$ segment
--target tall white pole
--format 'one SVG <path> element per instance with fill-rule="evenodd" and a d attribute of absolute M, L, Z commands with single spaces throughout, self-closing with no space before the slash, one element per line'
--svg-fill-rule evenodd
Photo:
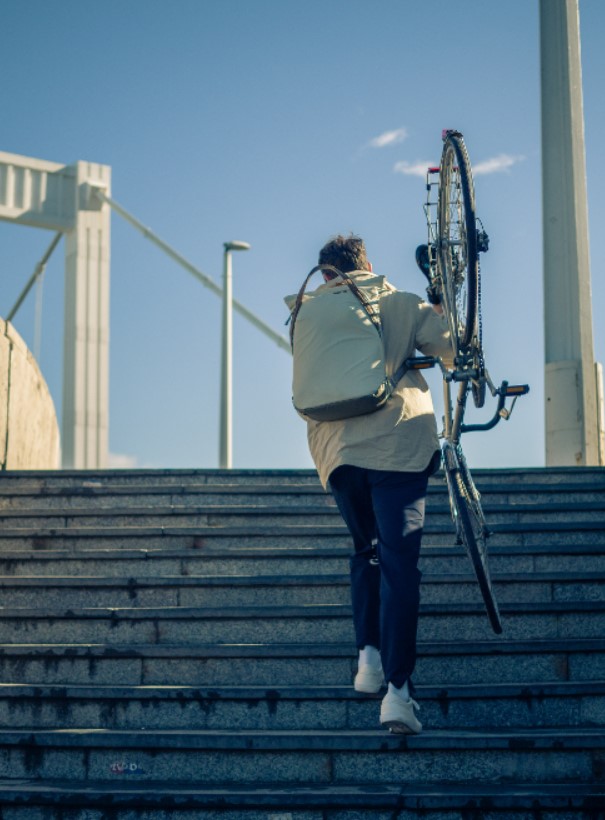
<path fill-rule="evenodd" d="M 587 201 L 578 0 L 540 0 L 543 224 L 544 273 L 545 369 L 545 449 L 547 466 L 598 465 L 601 457 L 599 451 L 603 433 L 599 428 L 599 407 L 602 400 L 598 393 L 593 344 Z"/>
<path fill-rule="evenodd" d="M 232 251 L 241 251 L 250 249 L 250 244 L 243 242 L 234 241 L 224 243 L 223 288 L 222 346 L 221 369 L 220 429 L 219 438 L 219 468 L 224 469 L 232 469 L 232 323 L 233 307 L 232 284 Z"/>
<path fill-rule="evenodd" d="M 111 171 L 109 166 L 78 161 L 74 167 L 73 195 L 75 216 L 74 227 L 65 233 L 65 287 L 62 431 L 62 467 L 72 469 L 105 469 L 108 458 L 109 416 L 110 236 L 110 209 L 102 202 L 88 200 L 84 193 L 91 179 L 110 191 Z"/>
<path fill-rule="evenodd" d="M 229 470 L 232 466 L 232 261 L 231 252 L 225 244 L 223 275 L 223 304 L 222 333 L 221 384 L 220 421 L 219 454 L 219 468 Z"/>

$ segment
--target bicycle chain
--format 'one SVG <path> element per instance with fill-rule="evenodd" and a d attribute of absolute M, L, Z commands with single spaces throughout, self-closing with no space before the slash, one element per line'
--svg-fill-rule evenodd
<path fill-rule="evenodd" d="M 478 357 L 479 361 L 479 370 L 482 375 L 484 371 L 485 366 L 482 343 L 482 316 L 481 295 L 482 297 L 481 288 L 481 271 L 480 256 L 478 252 L 477 256 L 478 274 L 478 296 L 477 300 L 478 318 L 478 345 L 479 353 Z"/>

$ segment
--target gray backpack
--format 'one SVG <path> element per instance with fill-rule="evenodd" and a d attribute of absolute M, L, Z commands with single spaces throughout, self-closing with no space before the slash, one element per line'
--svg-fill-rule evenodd
<path fill-rule="evenodd" d="M 318 421 L 333 421 L 367 414 L 380 410 L 407 369 L 404 363 L 390 378 L 386 372 L 379 306 L 380 297 L 388 292 L 356 285 L 352 278 L 329 265 L 318 265 L 310 271 L 298 293 L 290 317 L 290 336 L 293 354 L 293 403 L 296 410 L 305 417 Z M 345 287 L 334 287 L 305 295 L 306 287 L 313 274 L 321 270 L 337 274 Z"/>

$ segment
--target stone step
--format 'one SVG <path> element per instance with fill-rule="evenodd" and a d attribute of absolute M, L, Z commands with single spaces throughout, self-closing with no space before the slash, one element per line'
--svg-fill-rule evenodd
<path fill-rule="evenodd" d="M 200 643 L 174 645 L 146 644 L 0 644 L 0 680 L 5 683 L 53 685 L 176 686 L 219 686 L 236 681 L 273 688 L 284 685 L 314 686 L 327 685 L 350 686 L 355 674 L 357 662 L 353 641 L 339 643 L 207 644 Z M 605 637 L 579 638 L 538 639 L 529 641 L 508 639 L 501 647 L 491 641 L 420 641 L 414 681 L 419 685 L 430 685 L 445 689 L 451 686 L 476 683 L 547 683 L 582 682 L 605 679 Z"/>
<path fill-rule="evenodd" d="M 0 486 L 0 510 L 26 510 L 31 508 L 45 510 L 99 509 L 117 507 L 191 507 L 202 506 L 219 507 L 260 505 L 279 508 L 313 506 L 317 508 L 334 507 L 335 501 L 319 484 L 283 485 L 209 485 L 205 484 L 176 486 L 154 485 L 123 485 L 85 482 L 80 486 L 48 486 L 39 490 L 9 484 Z M 545 488 L 543 483 L 512 485 L 508 483 L 489 483 L 479 487 L 484 503 L 496 507 L 512 505 L 532 505 L 541 504 L 551 508 L 557 504 L 588 503 L 602 502 L 605 495 L 605 481 L 550 485 Z M 427 505 L 429 511 L 448 502 L 445 480 L 434 480 L 429 486 Z"/>
<path fill-rule="evenodd" d="M 41 492 L 30 491 L 25 488 L 5 489 L 0 492 L 0 511 L 26 511 L 30 509 L 39 511 L 108 510 L 115 508 L 181 508 L 220 508 L 262 506 L 279 509 L 311 506 L 319 510 L 335 507 L 334 499 L 319 486 L 303 485 L 299 487 L 282 486 L 272 487 L 252 486 L 245 488 L 236 485 L 210 487 L 203 485 L 187 487 L 142 486 L 133 487 L 105 486 L 90 490 L 86 488 L 51 488 Z M 569 500 L 598 501 L 604 492 L 588 488 L 583 492 L 571 491 Z M 442 487 L 431 493 L 431 500 L 435 503 L 447 502 L 446 488 Z"/>
<path fill-rule="evenodd" d="M 205 575 L 321 575 L 347 573 L 350 549 L 343 539 L 318 539 L 319 545 L 311 539 L 295 539 L 292 546 L 263 546 L 263 541 L 246 547 L 207 545 L 195 546 L 196 536 L 179 537 L 168 535 L 120 537 L 64 538 L 64 548 L 52 548 L 53 539 L 49 539 L 37 549 L 5 549 L 0 552 L 0 574 L 4 576 L 97 576 L 140 577 L 176 575 L 188 576 Z M 533 545 L 513 544 L 495 545 L 490 540 L 489 553 L 490 566 L 493 573 L 605 572 L 605 551 L 599 543 L 576 543 L 570 538 L 569 543 L 536 540 Z M 468 573 L 471 564 L 462 547 L 423 545 L 419 566 L 423 572 L 461 574 Z"/>
<path fill-rule="evenodd" d="M 8 474 L 0 486 L 0 642 L 0 818 L 98 820 L 242 820 L 395 820 L 426 814 L 433 820 L 580 819 L 594 803 L 603 814 L 603 765 L 605 750 L 605 470 L 475 471 L 491 529 L 490 560 L 504 619 L 504 637 L 496 637 L 490 630 L 464 550 L 456 546 L 442 477 L 431 481 L 422 565 L 424 578 L 418 665 L 414 678 L 426 730 L 420 737 L 392 737 L 377 726 L 380 697 L 359 696 L 350 686 L 356 667 L 347 576 L 350 541 L 330 496 L 323 492 L 313 471 L 132 471 Z"/>
<path fill-rule="evenodd" d="M 0 523 L 8 532 L 23 529 L 64 529 L 183 526 L 201 528 L 241 528 L 245 526 L 267 529 L 302 527 L 317 529 L 339 526 L 344 530 L 339 512 L 334 505 L 296 506 L 287 507 L 254 505 L 250 506 L 236 506 L 214 505 L 196 506 L 148 506 L 112 507 L 89 509 L 50 510 L 34 509 L 3 509 L 0 513 Z M 567 526 L 591 523 L 605 531 L 605 510 L 602 500 L 588 503 L 514 504 L 484 505 L 484 512 L 490 528 L 495 533 L 520 532 L 528 525 L 539 531 L 550 531 L 562 522 Z M 434 533 L 452 529 L 450 508 L 444 503 L 429 510 L 425 524 L 425 533 Z"/>
<path fill-rule="evenodd" d="M 0 800 L 5 820 L 133 820 L 136 816 L 149 820 L 309 820 L 407 820 L 419 816 L 434 820 L 534 820 L 538 817 L 548 820 L 602 820 L 605 797 L 605 787 L 598 783 L 533 784 L 510 782 L 503 784 L 433 784 L 425 782 L 374 786 L 351 784 L 327 785 L 295 785 L 278 788 L 230 785 L 214 787 L 192 783 L 175 788 L 173 783 L 138 781 L 136 773 L 123 772 L 112 781 L 89 781 L 79 784 L 68 780 L 0 779 Z"/>
<path fill-rule="evenodd" d="M 342 573 L 317 575 L 237 576 L 222 575 L 125 577 L 49 576 L 0 577 L 0 599 L 4 608 L 29 607 L 35 602 L 36 607 L 131 607 L 153 608 L 175 607 L 263 606 L 269 603 L 276 606 L 302 606 L 328 604 L 347 605 L 350 601 L 349 575 Z M 493 584 L 499 603 L 578 601 L 605 601 L 605 573 L 518 573 L 493 575 Z M 445 575 L 425 574 L 422 583 L 422 599 L 425 604 L 475 603 L 481 601 L 480 591 L 474 575 Z"/>
<path fill-rule="evenodd" d="M 300 526 L 262 527 L 251 525 L 240 527 L 192 526 L 124 527 L 109 527 L 1 528 L 0 533 L 0 555 L 19 550 L 40 552 L 47 549 L 83 551 L 108 547 L 112 549 L 125 548 L 148 549 L 162 547 L 226 550 L 237 549 L 276 549 L 283 550 L 295 548 L 314 549 L 331 547 L 350 548 L 350 539 L 344 526 L 326 526 L 316 525 Z M 566 519 L 565 521 L 504 523 L 491 525 L 490 550 L 498 547 L 523 546 L 529 551 L 547 544 L 552 547 L 572 545 L 586 547 L 597 546 L 605 553 L 605 522 Z M 422 547 L 455 546 L 455 534 L 451 521 L 445 524 L 426 524 Z"/>
<path fill-rule="evenodd" d="M 4 471 L 2 485 L 5 490 L 14 487 L 26 487 L 35 491 L 44 491 L 49 488 L 78 488 L 86 485 L 91 491 L 106 486 L 154 486 L 185 487 L 202 485 L 215 486 L 226 486 L 230 485 L 271 487 L 289 485 L 306 485 L 320 487 L 315 470 L 249 469 L 217 470 L 213 469 L 157 469 L 111 470 Z M 562 484 L 573 485 L 592 484 L 601 487 L 605 481 L 604 469 L 597 467 L 560 467 L 538 468 L 472 469 L 473 479 L 480 489 L 492 484 L 505 484 L 510 487 L 537 484 L 553 489 Z M 431 479 L 431 484 L 439 484 L 443 479 L 441 472 Z"/>
<path fill-rule="evenodd" d="M 42 492 L 49 488 L 75 488 L 84 487 L 93 490 L 106 485 L 127 487 L 132 486 L 163 486 L 174 488 L 204 485 L 216 486 L 235 485 L 244 486 L 307 485 L 321 487 L 316 471 L 311 469 L 291 470 L 283 469 L 245 469 L 241 470 L 199 469 L 145 469 L 61 470 L 28 471 L 28 470 L 3 471 L 3 488 L 22 487 L 38 492 Z M 564 479 L 562 474 L 545 479 L 549 483 L 557 483 Z M 581 476 L 571 472 L 569 481 L 581 480 Z M 542 480 L 539 469 L 536 474 L 537 481 Z M 588 471 L 583 480 L 593 477 Z"/>
<path fill-rule="evenodd" d="M 269 776 L 272 785 L 357 783 L 371 785 L 432 781 L 437 770 L 441 782 L 479 784 L 507 780 L 522 783 L 563 783 L 570 780 L 586 784 L 599 782 L 605 745 L 603 730 L 571 727 L 554 729 L 470 731 L 432 730 L 417 736 L 391 735 L 383 730 L 282 731 L 150 730 L 0 730 L 0 777 L 26 778 L 115 781 L 116 775 L 125 769 L 147 782 L 199 783 L 202 772 L 205 785 L 225 785 L 266 784 Z"/>
<path fill-rule="evenodd" d="M 0 725 L 14 729 L 59 729 L 154 730 L 175 729 L 216 730 L 350 730 L 379 728 L 380 700 L 385 690 L 375 697 L 357 694 L 351 686 L 282 686 L 270 689 L 248 685 L 206 688 L 185 686 L 52 686 L 1 684 L 0 689 Z M 420 705 L 420 716 L 425 729 L 465 729 L 605 727 L 605 684 L 605 680 L 579 683 L 532 683 L 455 685 L 444 688 L 418 685 L 415 697 Z"/>
<path fill-rule="evenodd" d="M 202 608 L 198 607 L 126 608 L 16 608 L 0 610 L 0 642 L 21 644 L 34 643 L 104 643 L 119 646 L 131 643 L 260 643 L 286 642 L 290 643 L 335 642 L 351 640 L 353 636 L 350 606 L 317 605 L 305 607 L 283 606 Z M 605 633 L 605 601 L 578 602 L 566 601 L 542 603 L 505 603 L 500 606 L 504 631 L 502 639 L 493 634 L 481 604 L 420 604 L 419 640 L 486 640 L 492 638 L 504 649 L 504 640 L 581 637 L 597 637 Z"/>

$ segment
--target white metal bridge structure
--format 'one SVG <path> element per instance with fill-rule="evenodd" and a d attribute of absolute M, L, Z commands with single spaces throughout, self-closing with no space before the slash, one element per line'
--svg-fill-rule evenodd
<path fill-rule="evenodd" d="M 81 161 L 68 166 L 0 151 L 0 219 L 57 232 L 6 319 L 11 321 L 37 279 L 42 273 L 61 237 L 65 235 L 65 299 L 62 440 L 62 464 L 63 468 L 90 469 L 106 467 L 108 454 L 110 224 L 110 208 L 115 211 L 218 296 L 223 296 L 223 289 L 110 197 L 111 168 L 106 165 Z M 283 349 L 290 352 L 290 343 L 238 301 L 233 299 L 233 308 Z"/>
<path fill-rule="evenodd" d="M 602 369 L 594 360 L 591 299 L 578 0 L 540 0 L 545 350 L 545 448 L 547 466 L 581 465 L 592 466 L 605 464 Z M 65 236 L 65 306 L 62 431 L 62 463 L 65 468 L 92 469 L 108 466 L 110 212 L 116 212 L 220 297 L 224 290 L 111 198 L 111 168 L 106 165 L 81 161 L 67 165 L 0 152 L 0 219 L 57 232 L 11 313 L 6 318 L 10 321 L 61 238 Z M 232 307 L 289 353 L 290 343 L 236 300 Z"/>

